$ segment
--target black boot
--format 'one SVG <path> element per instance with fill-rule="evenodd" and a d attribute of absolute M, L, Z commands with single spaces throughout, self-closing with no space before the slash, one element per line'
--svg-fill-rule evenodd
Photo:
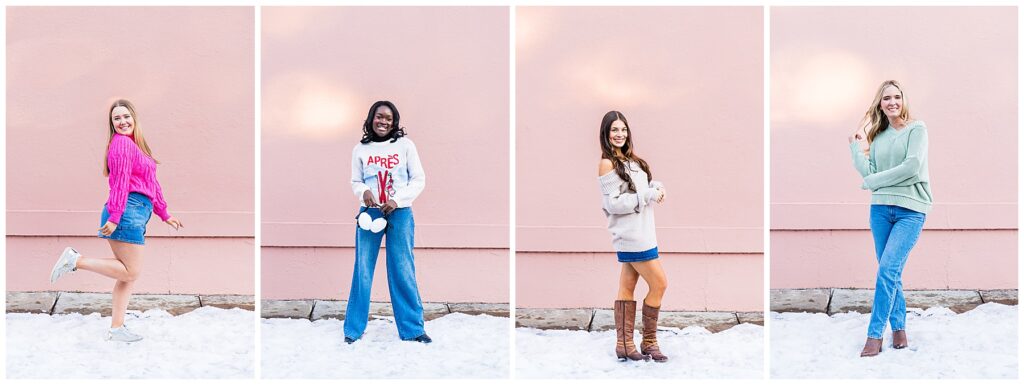
<path fill-rule="evenodd" d="M 412 339 L 409 341 L 413 341 L 420 342 L 426 344 L 432 343 L 432 339 L 425 333 Z"/>

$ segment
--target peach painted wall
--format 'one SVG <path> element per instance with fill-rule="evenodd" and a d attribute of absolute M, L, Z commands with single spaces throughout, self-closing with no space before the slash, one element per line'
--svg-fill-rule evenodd
<path fill-rule="evenodd" d="M 427 177 L 426 188 L 413 205 L 416 218 L 416 267 L 422 298 L 427 301 L 508 303 L 509 299 L 508 225 L 509 221 L 509 90 L 508 7 L 263 7 L 262 12 L 262 112 L 262 294 L 264 298 L 344 298 L 348 296 L 353 264 L 354 218 L 359 206 L 349 184 L 352 149 L 361 137 L 361 125 L 368 108 L 375 100 L 388 99 L 397 105 L 409 138 L 416 143 Z M 371 298 L 376 301 L 388 301 L 383 249 Z"/>
<path fill-rule="evenodd" d="M 904 274 L 905 287 L 914 289 L 961 288 L 984 289 L 1017 288 L 1017 72 L 1017 9 L 1012 7 L 776 7 L 771 9 L 771 136 L 771 288 L 832 287 L 873 287 L 876 265 L 868 221 L 870 193 L 859 189 L 861 179 L 853 168 L 846 141 L 870 103 L 879 84 L 887 78 L 902 82 L 911 115 L 926 122 L 929 129 L 929 168 L 935 203 L 925 223 L 925 231 L 910 257 Z"/>
<path fill-rule="evenodd" d="M 616 261 L 601 204 L 596 172 L 600 158 L 599 123 L 604 113 L 616 108 L 629 118 L 637 152 L 650 163 L 655 178 L 667 185 L 667 201 L 656 209 L 659 249 L 670 282 L 663 307 L 673 310 L 729 310 L 760 311 L 763 307 L 763 161 L 763 16 L 761 7 L 518 7 L 517 11 L 517 132 L 517 307 L 611 307 L 617 288 L 619 265 Z M 636 294 L 641 298 L 647 289 L 639 288 Z"/>
<path fill-rule="evenodd" d="M 11 7 L 7 8 L 6 235 L 6 275 L 8 291 L 47 290 L 110 291 L 112 280 L 89 273 L 74 273 L 53 286 L 46 280 L 53 263 L 65 246 L 72 245 L 88 256 L 112 257 L 107 242 L 96 237 L 100 213 L 109 193 L 101 168 L 107 136 L 107 108 L 118 97 L 129 98 L 136 104 L 139 124 L 160 164 L 157 171 L 171 213 L 187 227 L 176 233 L 154 216 L 149 226 L 143 276 L 135 285 L 139 292 L 159 293 L 254 294 L 254 9 L 250 7 Z"/>

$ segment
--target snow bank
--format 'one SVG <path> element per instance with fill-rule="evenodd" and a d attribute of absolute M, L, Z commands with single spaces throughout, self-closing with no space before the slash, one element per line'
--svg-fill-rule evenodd
<path fill-rule="evenodd" d="M 897 350 L 891 348 L 891 331 L 887 329 L 883 337 L 884 348 L 879 356 L 868 358 L 858 357 L 865 340 L 870 314 L 848 313 L 830 316 L 820 313 L 772 313 L 770 319 L 771 377 L 777 378 L 1016 378 L 1018 370 L 1017 351 L 1017 307 L 988 303 L 958 315 L 946 308 L 911 309 L 907 316 L 909 348 Z"/>
<path fill-rule="evenodd" d="M 644 362 L 618 362 L 614 351 L 615 331 L 596 332 L 518 328 L 516 336 L 516 378 L 737 378 L 758 379 L 763 378 L 763 327 L 750 324 L 741 324 L 718 333 L 712 333 L 701 327 L 688 327 L 684 329 L 660 328 L 658 334 L 659 344 L 663 353 L 671 358 L 666 363 Z M 641 335 L 637 332 L 634 341 L 639 344 Z"/>
<path fill-rule="evenodd" d="M 338 320 L 322 320 L 264 319 L 261 326 L 262 378 L 509 378 L 509 319 L 484 315 L 471 316 L 459 313 L 453 313 L 426 323 L 425 328 L 433 343 L 425 344 L 400 340 L 392 318 L 370 320 L 362 339 L 350 345 L 344 343 L 343 322 Z"/>
<path fill-rule="evenodd" d="M 111 319 L 94 313 L 90 315 L 72 314 L 55 315 L 16 313 L 7 313 L 6 336 L 6 371 L 9 378 L 254 378 L 254 312 L 238 309 L 228 310 L 210 307 L 203 307 L 175 318 L 163 310 L 150 310 L 143 313 L 129 312 L 126 322 L 130 330 L 143 336 L 144 340 L 132 344 L 104 341 Z"/>

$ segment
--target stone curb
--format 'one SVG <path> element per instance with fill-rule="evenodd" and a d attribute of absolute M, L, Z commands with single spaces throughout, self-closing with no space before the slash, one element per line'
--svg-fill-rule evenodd
<path fill-rule="evenodd" d="M 982 300 L 986 303 L 993 302 L 1008 305 L 1018 305 L 1018 290 L 982 290 L 980 293 Z"/>
<path fill-rule="evenodd" d="M 260 316 L 263 318 L 281 318 L 308 319 L 312 316 L 315 300 L 261 300 L 261 311 Z"/>
<path fill-rule="evenodd" d="M 59 292 L 8 292 L 6 296 L 6 308 L 8 313 L 13 312 L 40 313 L 51 314 L 60 294 Z"/>
<path fill-rule="evenodd" d="M 261 300 L 261 318 L 286 318 L 315 320 L 330 319 L 344 320 L 347 301 L 307 299 L 309 300 Z M 498 317 L 509 317 L 508 304 L 498 303 L 445 303 L 427 302 L 423 303 L 424 319 L 428 321 L 453 313 L 462 313 L 470 315 L 486 314 Z M 390 302 L 371 302 L 369 312 L 371 317 L 393 317 L 393 312 Z"/>
<path fill-rule="evenodd" d="M 508 304 L 503 303 L 499 304 L 489 303 L 449 303 L 448 306 L 452 313 L 462 313 L 471 315 L 486 314 L 497 317 L 509 318 L 510 314 L 510 308 Z"/>
<path fill-rule="evenodd" d="M 741 312 L 737 314 L 738 323 L 746 323 L 759 325 L 764 326 L 764 312 Z"/>
<path fill-rule="evenodd" d="M 226 309 L 238 308 L 250 311 L 255 311 L 255 305 L 254 296 L 236 295 L 216 295 L 204 296 L 200 295 L 199 298 L 202 306 L 211 306 Z"/>
<path fill-rule="evenodd" d="M 515 327 L 527 327 L 541 329 L 589 330 L 596 313 L 594 309 L 531 309 L 517 308 Z"/>
<path fill-rule="evenodd" d="M 85 314 L 98 313 L 104 316 L 109 316 L 111 311 L 111 293 L 71 292 L 6 292 L 6 313 L 30 313 L 57 314 L 78 313 Z M 180 315 L 204 306 L 212 306 L 228 309 L 235 307 L 248 310 L 254 310 L 254 296 L 240 295 L 208 295 L 166 294 L 134 294 L 129 303 L 129 310 L 144 311 L 152 309 L 162 309 L 174 315 Z"/>
<path fill-rule="evenodd" d="M 771 300 L 770 309 L 774 312 L 802 312 L 834 314 L 853 311 L 861 313 L 870 313 L 873 300 L 874 289 L 826 288 L 824 289 L 773 289 L 770 294 Z M 914 290 L 904 291 L 908 308 L 917 308 L 946 307 L 957 313 L 962 313 L 973 309 L 979 305 L 990 302 L 1011 305 L 1018 305 L 1018 291 L 1014 289 L 1004 290 Z"/>
<path fill-rule="evenodd" d="M 614 319 L 612 309 L 596 309 L 592 308 L 574 309 L 549 309 L 521 308 L 516 310 L 516 327 L 525 327 L 549 330 L 554 329 L 582 330 L 587 331 L 599 331 L 614 330 Z M 759 312 L 698 312 L 676 311 L 661 311 L 658 326 L 681 328 L 692 326 L 703 327 L 714 333 L 726 330 L 741 323 L 764 324 L 763 314 Z M 641 313 L 637 311 L 635 329 L 640 330 L 642 320 Z"/>
<path fill-rule="evenodd" d="M 828 308 L 830 298 L 832 293 L 832 289 L 788 289 L 784 290 L 771 290 L 770 295 L 770 310 L 774 312 L 825 312 Z"/>

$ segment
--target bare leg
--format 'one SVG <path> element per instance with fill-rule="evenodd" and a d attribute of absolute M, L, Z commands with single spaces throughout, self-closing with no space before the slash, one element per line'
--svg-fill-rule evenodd
<path fill-rule="evenodd" d="M 667 277 L 659 259 L 641 262 L 632 262 L 628 264 L 642 277 L 649 287 L 649 291 L 644 300 L 644 304 L 656 308 L 660 308 L 662 299 L 667 287 Z"/>
<path fill-rule="evenodd" d="M 116 280 L 127 280 L 128 276 L 128 269 L 120 259 L 110 258 L 94 258 L 82 256 L 77 260 L 76 269 L 94 272 Z M 107 240 L 111 243 L 112 250 L 114 250 L 114 243 L 124 244 L 126 243 Z"/>
<path fill-rule="evenodd" d="M 634 298 L 634 292 L 640 276 L 637 271 L 632 267 L 630 263 L 622 263 L 617 300 L 625 300 L 632 301 Z"/>
<path fill-rule="evenodd" d="M 112 315 L 111 328 L 116 328 L 123 325 L 126 312 L 134 283 L 141 271 L 144 246 L 140 245 L 122 242 L 118 241 L 108 240 L 114 254 L 117 260 L 114 260 L 125 269 L 120 277 L 115 277 L 117 281 L 114 286 L 112 294 Z M 94 262 L 99 259 L 93 259 Z"/>

